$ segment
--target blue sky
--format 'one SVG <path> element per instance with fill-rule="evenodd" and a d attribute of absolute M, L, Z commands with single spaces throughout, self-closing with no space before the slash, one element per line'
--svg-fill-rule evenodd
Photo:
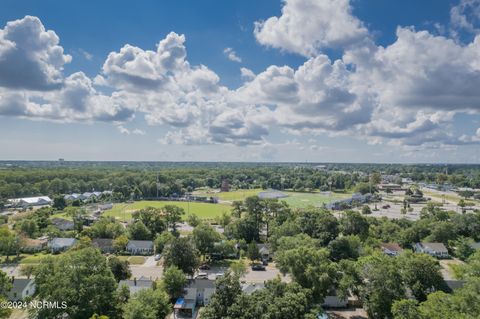
<path fill-rule="evenodd" d="M 1 1 L 0 7 L 0 93 L 0 159 L 134 160 L 231 161 L 438 162 L 480 162 L 480 94 L 476 88 L 480 81 L 480 36 L 476 46 L 475 39 L 479 31 L 480 0 L 444 1 L 383 0 L 185 1 L 84 1 L 70 2 L 48 1 Z"/>

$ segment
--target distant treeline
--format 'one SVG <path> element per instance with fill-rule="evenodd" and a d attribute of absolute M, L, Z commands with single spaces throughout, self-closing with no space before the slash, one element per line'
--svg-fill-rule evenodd
<path fill-rule="evenodd" d="M 180 196 L 201 187 L 220 188 L 223 180 L 228 180 L 232 189 L 268 188 L 281 189 L 291 189 L 299 191 L 319 190 L 346 190 L 351 189 L 360 182 L 368 183 L 373 173 L 385 175 L 398 175 L 398 181 L 404 176 L 418 182 L 437 183 L 447 182 L 460 187 L 480 188 L 480 165 L 411 165 L 389 164 L 323 164 L 322 168 L 316 164 L 294 163 L 196 163 L 150 162 L 51 162 L 0 162 L 0 199 L 25 196 L 50 195 L 110 190 L 127 198 L 156 197 L 158 180 L 158 195 L 163 197 Z"/>

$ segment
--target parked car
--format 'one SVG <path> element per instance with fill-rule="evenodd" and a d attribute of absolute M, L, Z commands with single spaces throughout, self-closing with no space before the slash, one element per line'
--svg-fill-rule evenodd
<path fill-rule="evenodd" d="M 198 268 L 201 270 L 210 270 L 210 266 L 207 264 L 203 264 Z"/>
<path fill-rule="evenodd" d="M 384 206 L 383 204 L 382 209 L 389 209 L 391 206 L 387 204 L 385 205 Z"/>
<path fill-rule="evenodd" d="M 253 271 L 265 271 L 266 269 L 264 265 L 256 264 L 254 266 L 253 264 L 251 268 L 252 270 Z"/>
<path fill-rule="evenodd" d="M 268 265 L 269 261 L 267 259 L 263 259 L 262 262 L 263 265 L 266 266 Z"/>
<path fill-rule="evenodd" d="M 161 259 L 161 255 L 159 254 L 158 254 L 154 256 L 154 260 L 157 261 L 159 261 Z"/>
<path fill-rule="evenodd" d="M 215 279 L 216 279 L 220 278 L 224 276 L 224 273 L 216 273 L 215 275 Z"/>
<path fill-rule="evenodd" d="M 202 272 L 198 273 L 195 277 L 195 279 L 208 279 L 208 274 L 204 272 Z"/>

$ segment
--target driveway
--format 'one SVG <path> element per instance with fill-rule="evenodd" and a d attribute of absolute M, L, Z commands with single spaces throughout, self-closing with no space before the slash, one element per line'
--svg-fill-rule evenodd
<path fill-rule="evenodd" d="M 157 261 L 155 261 L 154 256 L 149 256 L 146 260 L 144 264 L 140 265 L 130 265 L 130 269 L 132 273 L 132 278 L 137 278 L 144 277 L 148 278 L 152 280 L 158 280 L 162 278 L 163 274 L 163 268 L 160 262 L 158 266 L 157 265 Z"/>

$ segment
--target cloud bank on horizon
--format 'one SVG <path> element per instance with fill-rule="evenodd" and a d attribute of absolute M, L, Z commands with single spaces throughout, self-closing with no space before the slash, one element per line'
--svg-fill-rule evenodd
<path fill-rule="evenodd" d="M 463 0 L 451 9 L 449 31 L 441 35 L 401 25 L 396 29 L 396 41 L 386 46 L 376 44 L 374 36 L 365 23 L 353 15 L 350 0 L 284 0 L 281 15 L 255 22 L 253 35 L 260 46 L 304 56 L 305 62 L 296 69 L 286 65 L 272 65 L 257 74 L 244 67 L 240 67 L 243 83 L 234 90 L 220 84 L 220 77 L 207 66 L 190 64 L 185 45 L 188 36 L 172 31 L 157 43 L 155 51 L 127 44 L 107 56 L 101 70 L 92 78 L 81 71 L 66 75 L 63 67 L 72 61 L 72 56 L 66 54 L 55 31 L 46 29 L 38 17 L 30 16 L 8 22 L 0 32 L 0 115 L 36 120 L 67 122 L 110 122 L 123 134 L 146 135 L 143 129 L 128 130 L 123 125 L 137 116 L 143 116 L 148 125 L 168 127 L 168 133 L 158 138 L 159 143 L 195 145 L 217 144 L 248 145 L 271 145 L 270 134 L 274 128 L 289 136 L 312 135 L 348 136 L 366 141 L 371 144 L 385 144 L 407 148 L 412 147 L 437 148 L 480 143 L 480 128 L 470 134 L 456 134 L 453 128 L 455 115 L 479 115 L 480 107 L 480 30 L 475 24 L 480 17 L 480 0 Z M 223 50 L 226 58 L 241 65 L 242 61 L 233 48 L 227 47 Z M 458 31 L 471 33 L 473 40 L 465 43 L 458 39 Z M 327 53 L 329 49 L 341 52 L 340 58 L 332 60 Z"/>

